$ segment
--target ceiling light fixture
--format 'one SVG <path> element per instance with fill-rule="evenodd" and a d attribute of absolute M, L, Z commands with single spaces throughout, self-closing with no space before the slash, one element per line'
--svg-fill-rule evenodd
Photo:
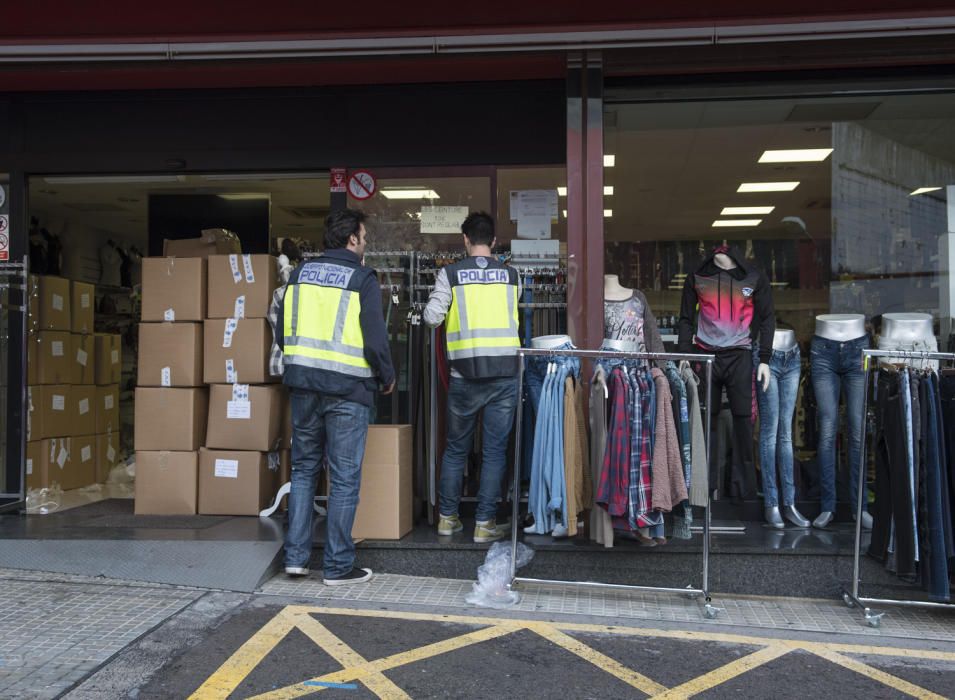
<path fill-rule="evenodd" d="M 614 186 L 610 185 L 605 185 L 603 188 L 603 194 L 606 196 L 610 196 L 614 195 Z"/>
<path fill-rule="evenodd" d="M 380 191 L 383 197 L 390 199 L 427 199 L 431 200 L 441 198 L 433 189 L 411 189 L 397 188 L 395 189 L 384 189 Z"/>
<path fill-rule="evenodd" d="M 749 207 L 724 207 L 719 216 L 738 216 L 761 215 L 766 215 L 771 213 L 775 208 L 775 206 L 753 206 Z"/>
<path fill-rule="evenodd" d="M 784 163 L 807 162 L 820 162 L 826 160 L 833 151 L 833 148 L 824 148 L 820 149 L 802 149 L 780 150 L 765 150 L 759 159 L 758 163 Z"/>
<path fill-rule="evenodd" d="M 801 182 L 795 181 L 789 181 L 787 182 L 760 182 L 742 183 L 737 190 L 738 193 L 786 192 L 794 191 Z"/>
<path fill-rule="evenodd" d="M 558 186 L 557 189 L 558 195 L 562 197 L 566 197 L 567 195 L 567 187 L 565 186 Z"/>
<path fill-rule="evenodd" d="M 729 228 L 746 227 L 754 227 L 760 225 L 762 221 L 761 219 L 726 219 L 724 220 L 716 220 L 712 223 L 712 227 L 717 228 L 721 228 L 725 227 Z"/>
<path fill-rule="evenodd" d="M 44 177 L 43 180 L 48 184 L 74 184 L 81 185 L 104 184 L 126 184 L 130 183 L 145 184 L 151 184 L 185 182 L 185 176 L 179 175 L 129 175 L 125 176 L 113 175 L 111 176 L 58 176 Z"/>
<path fill-rule="evenodd" d="M 277 180 L 318 179 L 329 178 L 329 172 L 304 172 L 300 173 L 290 172 L 283 173 L 229 173 L 211 174 L 199 175 L 200 179 L 211 181 L 254 181 Z"/>
<path fill-rule="evenodd" d="M 561 211 L 563 211 L 563 215 L 564 219 L 567 219 L 567 210 L 565 209 Z"/>
<path fill-rule="evenodd" d="M 613 210 L 611 209 L 604 209 L 603 212 L 603 216 L 606 218 L 611 218 L 613 215 Z"/>
<path fill-rule="evenodd" d="M 605 167 L 615 167 L 615 155 L 604 155 L 603 162 Z"/>
<path fill-rule="evenodd" d="M 218 194 L 217 196 L 222 199 L 229 201 L 260 200 L 263 199 L 269 199 L 270 195 L 267 193 L 228 193 L 224 194 Z"/>
<path fill-rule="evenodd" d="M 914 196 L 932 192 L 941 190 L 941 187 L 920 187 L 910 193 L 910 196 Z"/>

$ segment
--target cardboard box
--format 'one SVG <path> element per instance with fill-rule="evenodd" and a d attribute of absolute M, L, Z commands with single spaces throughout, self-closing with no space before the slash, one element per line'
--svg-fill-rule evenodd
<path fill-rule="evenodd" d="M 198 323 L 141 323 L 139 329 L 138 386 L 195 387 L 203 384 L 202 370 L 203 364 L 203 325 Z"/>
<path fill-rule="evenodd" d="M 71 355 L 72 343 L 71 335 L 67 332 L 55 331 L 40 331 L 36 336 L 34 352 L 35 356 L 35 369 L 34 384 L 63 384 L 70 383 L 73 378 L 73 364 Z"/>
<path fill-rule="evenodd" d="M 143 258 L 141 320 L 145 322 L 178 321 L 202 321 L 206 314 L 206 260 L 198 258 L 185 258 L 168 257 L 164 258 Z"/>
<path fill-rule="evenodd" d="M 271 468 L 268 454 L 259 452 L 210 450 L 202 449 L 199 453 L 199 513 L 210 515 L 242 515 L 255 516 L 270 504 L 278 487 L 278 464 Z"/>
<path fill-rule="evenodd" d="M 94 432 L 98 434 L 107 433 L 119 433 L 121 428 L 119 405 L 119 385 L 96 386 L 96 419 Z"/>
<path fill-rule="evenodd" d="M 65 491 L 82 488 L 95 482 L 95 454 L 92 436 L 74 438 L 59 438 L 47 439 L 34 443 L 33 452 L 28 448 L 28 459 L 33 461 L 26 466 L 33 472 L 27 476 L 28 488 L 43 488 L 57 484 Z"/>
<path fill-rule="evenodd" d="M 136 472 L 134 513 L 138 515 L 150 514 L 157 515 L 191 515 L 196 513 L 198 490 L 198 457 L 196 451 L 136 451 Z"/>
<path fill-rule="evenodd" d="M 122 340 L 119 334 L 96 334 L 94 338 L 95 382 L 98 385 L 117 384 L 121 382 L 122 372 Z"/>
<path fill-rule="evenodd" d="M 28 387 L 27 441 L 35 441 L 53 437 L 62 438 L 70 435 L 72 431 L 72 401 L 72 387 L 68 385 L 45 385 Z"/>
<path fill-rule="evenodd" d="M 236 318 L 266 318 L 271 304 L 273 293 L 277 286 L 276 260 L 271 255 L 217 255 L 208 258 L 208 318 L 213 319 Z M 242 299 L 241 309 L 239 303 Z"/>
<path fill-rule="evenodd" d="M 413 529 L 412 454 L 412 425 L 370 425 L 362 467 L 362 477 L 358 508 L 352 534 L 354 539 L 396 540 L 409 533 Z"/>
<path fill-rule="evenodd" d="M 241 244 L 236 234 L 224 229 L 207 229 L 202 231 L 201 236 L 197 238 L 179 239 L 164 239 L 163 255 L 167 257 L 188 257 L 207 258 L 211 255 L 224 255 L 241 253 Z"/>
<path fill-rule="evenodd" d="M 204 444 L 208 406 L 208 391 L 204 388 L 146 388 L 136 388 L 135 396 L 134 441 L 136 451 L 174 451 L 187 452 L 196 450 Z"/>
<path fill-rule="evenodd" d="M 82 488 L 96 483 L 96 440 L 94 435 L 86 435 L 71 438 L 70 460 L 63 476 L 64 482 L 60 484 L 64 490 Z"/>
<path fill-rule="evenodd" d="M 87 334 L 71 334 L 71 345 L 70 356 L 72 367 L 72 384 L 95 385 L 96 358 L 95 351 L 95 336 Z"/>
<path fill-rule="evenodd" d="M 73 385 L 71 389 L 71 435 L 94 435 L 97 431 L 97 417 L 96 413 L 97 387 L 92 385 Z"/>
<path fill-rule="evenodd" d="M 28 331 L 27 346 L 27 385 L 34 385 L 38 384 L 38 366 L 39 344 L 40 340 L 38 332 Z"/>
<path fill-rule="evenodd" d="M 113 433 L 97 435 L 95 438 L 96 442 L 96 483 L 106 483 L 113 468 L 122 463 L 120 452 L 119 437 L 118 433 Z"/>
<path fill-rule="evenodd" d="M 71 329 L 72 333 L 90 334 L 94 332 L 94 319 L 95 289 L 94 285 L 81 282 L 73 281 L 71 285 Z"/>
<path fill-rule="evenodd" d="M 52 330 L 69 332 L 72 326 L 71 309 L 71 288 L 70 281 L 64 278 L 52 276 L 35 276 L 31 275 L 29 287 L 30 298 L 29 303 L 30 327 L 36 330 Z"/>
<path fill-rule="evenodd" d="M 267 452 L 275 448 L 279 438 L 281 419 L 282 386 L 215 385 L 211 387 L 206 447 L 214 449 Z"/>
<path fill-rule="evenodd" d="M 208 384 L 261 384 L 275 381 L 268 371 L 272 340 L 272 330 L 266 319 L 211 319 L 204 322 L 204 381 Z"/>
<path fill-rule="evenodd" d="M 26 489 L 33 489 L 45 488 L 49 486 L 49 476 L 48 461 L 45 456 L 49 453 L 44 448 L 44 441 L 33 441 L 27 443 L 26 466 Z"/>

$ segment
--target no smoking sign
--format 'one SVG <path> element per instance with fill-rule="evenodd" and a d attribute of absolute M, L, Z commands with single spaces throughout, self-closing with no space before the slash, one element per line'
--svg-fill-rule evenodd
<path fill-rule="evenodd" d="M 351 197 L 358 200 L 364 200 L 368 199 L 374 195 L 376 191 L 376 181 L 373 175 L 367 171 L 360 170 L 351 174 L 348 180 L 348 192 Z"/>

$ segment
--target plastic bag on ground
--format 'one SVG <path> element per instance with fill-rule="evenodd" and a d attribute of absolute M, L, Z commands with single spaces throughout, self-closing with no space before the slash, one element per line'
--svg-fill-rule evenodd
<path fill-rule="evenodd" d="M 520 600 L 520 593 L 507 589 L 511 579 L 511 543 L 497 542 L 492 545 L 487 554 L 484 564 L 478 568 L 478 580 L 473 584 L 472 591 L 466 598 L 467 603 L 481 607 L 506 608 L 516 605 Z M 519 542 L 516 563 L 518 569 L 529 563 L 534 555 L 534 550 Z"/>

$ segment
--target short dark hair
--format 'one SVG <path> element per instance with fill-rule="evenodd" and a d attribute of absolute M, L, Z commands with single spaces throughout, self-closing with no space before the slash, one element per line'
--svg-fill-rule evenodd
<path fill-rule="evenodd" d="M 347 247 L 351 235 L 359 235 L 361 224 L 366 220 L 366 216 L 362 211 L 348 209 L 332 212 L 326 219 L 326 229 L 324 239 L 324 249 L 341 249 Z"/>
<path fill-rule="evenodd" d="M 468 215 L 461 227 L 464 234 L 468 239 L 472 245 L 491 245 L 495 238 L 494 221 L 491 216 L 484 212 L 475 212 Z"/>

